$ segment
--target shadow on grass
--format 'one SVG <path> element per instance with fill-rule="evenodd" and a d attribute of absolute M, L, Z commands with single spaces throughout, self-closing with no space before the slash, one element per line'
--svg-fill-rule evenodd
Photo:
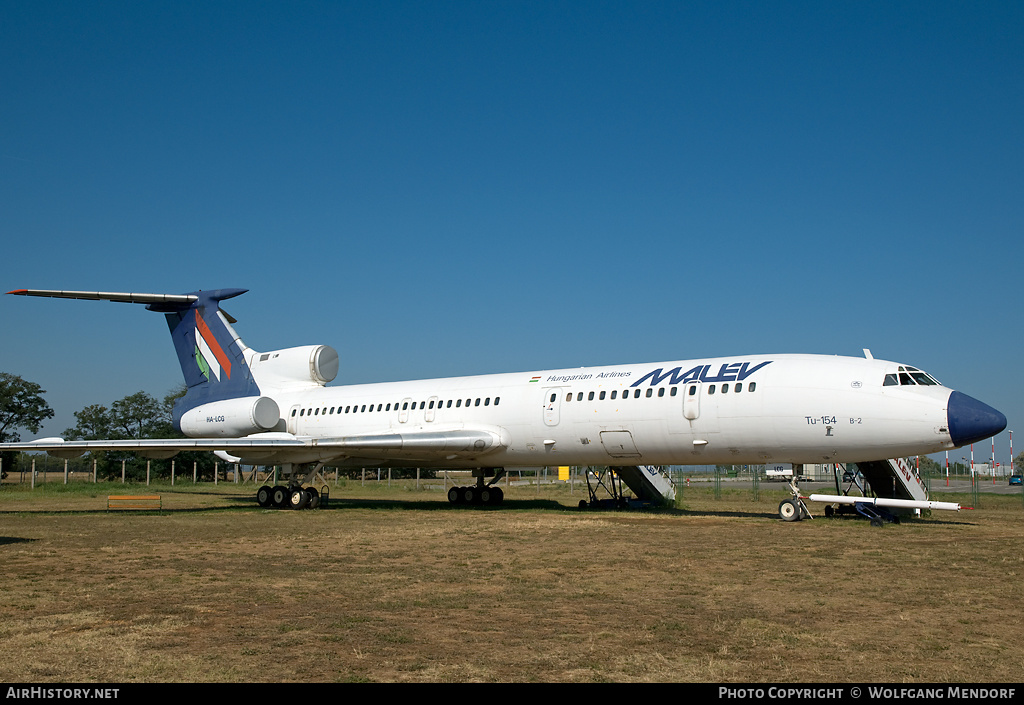
<path fill-rule="evenodd" d="M 0 546 L 15 544 L 26 543 L 31 543 L 36 541 L 39 539 L 35 539 L 18 537 L 0 536 Z"/>
<path fill-rule="evenodd" d="M 491 512 L 553 511 L 594 516 L 627 518 L 633 516 L 676 518 L 701 518 L 773 520 L 785 524 L 773 509 L 752 508 L 748 511 L 731 508 L 703 508 L 699 509 L 670 507 L 613 508 L 581 507 L 551 499 L 505 499 L 499 506 L 471 505 L 453 505 L 443 496 L 435 498 L 359 498 L 347 496 L 330 496 L 315 510 L 304 509 L 303 513 L 338 512 L 353 509 L 364 509 L 384 511 L 436 511 Z M 191 507 L 164 507 L 160 510 L 108 510 L 105 506 L 93 508 L 81 506 L 77 507 L 0 510 L 0 515 L 20 514 L 49 515 L 105 515 L 109 514 L 154 515 L 205 514 L 248 512 L 293 512 L 290 508 L 261 508 L 256 503 L 254 493 L 225 494 L 221 492 L 193 491 L 185 490 L 180 496 L 217 496 L 221 502 L 213 506 Z M 910 526 L 929 525 L 972 525 L 964 518 L 940 518 L 934 516 L 927 518 L 907 518 L 902 520 L 902 525 Z M 800 523 L 859 522 L 869 524 L 864 518 L 843 513 L 828 518 L 819 513 L 814 518 Z M 23 539 L 7 538 L 6 543 L 15 543 Z M 6 541 L 0 536 L 0 546 Z M 898 524 L 885 526 L 898 528 Z"/>

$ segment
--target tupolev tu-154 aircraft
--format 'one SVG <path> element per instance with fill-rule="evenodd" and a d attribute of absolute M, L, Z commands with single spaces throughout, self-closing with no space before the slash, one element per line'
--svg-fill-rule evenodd
<path fill-rule="evenodd" d="M 188 439 L 64 441 L 58 437 L 0 445 L 0 449 L 44 450 L 65 459 L 96 450 L 129 449 L 149 458 L 168 458 L 183 450 L 210 450 L 231 461 L 257 465 L 282 464 L 290 485 L 259 488 L 259 505 L 303 507 L 316 500 L 316 489 L 303 485 L 322 467 L 413 467 L 472 470 L 477 484 L 450 490 L 451 503 L 499 503 L 503 495 L 496 482 L 507 468 L 564 465 L 610 466 L 862 462 L 943 451 L 987 438 L 1005 429 L 1006 416 L 984 403 L 946 387 L 924 371 L 908 365 L 874 359 L 866 349 L 863 358 L 800 354 L 754 355 L 327 387 L 339 371 L 339 357 L 333 348 L 320 344 L 257 353 L 242 342 L 220 302 L 247 292 L 243 289 L 219 289 L 178 295 L 17 289 L 9 294 L 136 303 L 165 315 L 188 390 L 173 407 L 173 423 Z"/>

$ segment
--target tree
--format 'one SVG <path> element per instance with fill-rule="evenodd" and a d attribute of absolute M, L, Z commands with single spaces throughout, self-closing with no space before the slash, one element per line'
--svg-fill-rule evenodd
<path fill-rule="evenodd" d="M 919 456 L 918 461 L 919 473 L 923 476 L 938 476 L 945 472 L 938 462 L 927 456 Z"/>
<path fill-rule="evenodd" d="M 68 440 L 94 440 L 111 438 L 111 422 L 109 409 L 105 406 L 94 404 L 86 407 L 80 411 L 73 413 L 78 422 L 75 427 L 65 430 L 64 438 Z"/>
<path fill-rule="evenodd" d="M 185 394 L 183 385 L 168 393 L 161 402 L 148 393 L 141 391 L 113 402 L 109 408 L 98 404 L 90 405 L 75 413 L 76 426 L 65 431 L 65 438 L 71 440 L 166 438 L 184 437 L 174 429 L 171 417 L 171 410 L 175 399 Z M 123 460 L 126 477 L 134 479 L 143 479 L 146 472 L 147 461 L 132 451 L 94 451 L 98 475 L 111 479 L 120 479 Z M 185 451 L 175 457 L 177 472 L 184 476 L 190 475 L 194 463 L 199 476 L 212 478 L 216 458 L 209 452 Z M 151 462 L 152 473 L 156 476 L 169 476 L 171 460 Z"/>
<path fill-rule="evenodd" d="M 40 395 L 46 393 L 38 384 L 24 380 L 19 376 L 8 373 L 0 373 L 0 442 L 15 442 L 21 440 L 18 429 L 24 429 L 37 434 L 44 420 L 54 417 L 54 412 Z M 5 452 L 0 455 L 4 470 L 2 476 L 6 477 L 7 469 L 13 467 L 15 452 Z"/>
<path fill-rule="evenodd" d="M 14 442 L 22 440 L 16 430 L 22 428 L 36 434 L 45 420 L 54 417 L 54 412 L 40 395 L 46 393 L 38 384 L 27 381 L 18 376 L 7 373 L 0 373 L 0 442 Z"/>
<path fill-rule="evenodd" d="M 108 407 L 97 404 L 90 405 L 75 413 L 76 426 L 65 431 L 65 438 L 69 440 L 136 439 L 161 436 L 159 432 L 165 430 L 163 410 L 159 402 L 146 392 L 141 391 L 115 401 Z M 111 479 L 120 478 L 123 461 L 125 466 L 126 476 L 135 479 L 145 478 L 146 462 L 132 451 L 94 451 L 92 455 L 96 461 L 97 471 L 100 476 Z"/>
<path fill-rule="evenodd" d="M 155 437 L 161 432 L 166 433 L 163 410 L 159 402 L 151 395 L 145 392 L 141 391 L 112 403 L 109 416 L 112 430 L 118 437 L 136 439 Z"/>

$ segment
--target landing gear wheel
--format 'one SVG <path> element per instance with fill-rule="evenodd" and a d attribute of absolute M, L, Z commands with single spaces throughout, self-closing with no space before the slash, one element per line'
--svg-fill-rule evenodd
<path fill-rule="evenodd" d="M 292 490 L 289 496 L 289 503 L 292 509 L 301 510 L 309 503 L 309 494 L 302 488 Z"/>
<path fill-rule="evenodd" d="M 452 487 L 448 492 L 448 499 L 451 504 L 458 504 L 461 502 L 462 496 L 461 488 L 456 487 Z"/>
<path fill-rule="evenodd" d="M 781 502 L 779 506 L 778 511 L 780 518 L 785 521 L 790 522 L 799 521 L 801 512 L 795 500 L 791 499 L 786 499 Z"/>
<path fill-rule="evenodd" d="M 268 486 L 262 486 L 258 491 L 256 497 L 259 506 L 263 508 L 267 508 L 271 506 L 273 502 L 272 492 L 272 488 Z"/>
<path fill-rule="evenodd" d="M 287 488 L 282 486 L 274 486 L 271 491 L 271 502 L 274 507 L 283 508 L 288 504 L 289 496 Z"/>
<path fill-rule="evenodd" d="M 503 491 L 498 487 L 489 486 L 483 488 L 479 491 L 481 503 L 488 506 L 495 506 L 501 504 L 503 500 Z"/>
<path fill-rule="evenodd" d="M 478 492 L 476 487 L 471 486 L 469 487 L 462 488 L 462 499 L 465 504 L 474 504 L 478 502 L 479 498 Z"/>
<path fill-rule="evenodd" d="M 320 503 L 320 496 L 317 490 L 311 487 L 306 490 L 309 496 L 308 508 L 315 509 L 319 507 Z"/>

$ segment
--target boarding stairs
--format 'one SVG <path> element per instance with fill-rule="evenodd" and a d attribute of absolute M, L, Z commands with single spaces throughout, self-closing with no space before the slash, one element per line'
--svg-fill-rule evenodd
<path fill-rule="evenodd" d="M 649 465 L 639 466 L 612 466 L 611 468 L 640 501 L 663 505 L 670 505 L 674 504 L 676 497 L 675 487 L 667 477 L 661 473 L 659 466 Z"/>
<path fill-rule="evenodd" d="M 857 463 L 857 467 L 870 487 L 875 496 L 884 498 L 928 501 L 928 494 L 915 469 L 908 461 L 902 458 L 895 458 L 886 460 Z"/>

